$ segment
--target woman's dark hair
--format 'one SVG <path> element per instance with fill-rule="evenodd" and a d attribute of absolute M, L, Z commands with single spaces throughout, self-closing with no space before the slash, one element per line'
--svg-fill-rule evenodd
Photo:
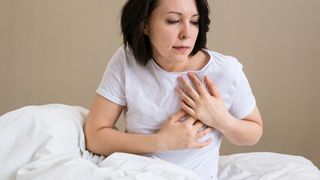
<path fill-rule="evenodd" d="M 129 47 L 139 64 L 146 65 L 148 61 L 152 58 L 152 50 L 149 38 L 148 36 L 144 34 L 144 26 L 151 14 L 157 6 L 160 0 L 128 0 L 124 6 L 122 10 L 121 23 L 121 29 L 123 37 L 123 41 L 124 45 Z M 193 49 L 190 55 L 193 55 L 203 48 L 206 48 L 207 39 L 206 34 L 209 30 L 210 19 L 209 18 L 209 8 L 207 0 L 195 0 L 196 2 L 198 12 L 200 16 L 199 21 L 199 33 Z"/>

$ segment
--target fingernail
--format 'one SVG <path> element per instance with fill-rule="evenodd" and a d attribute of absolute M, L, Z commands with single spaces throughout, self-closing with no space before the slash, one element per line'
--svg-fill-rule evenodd
<path fill-rule="evenodd" d="M 180 88 L 180 87 L 176 87 L 176 90 L 179 94 L 181 89 Z"/>

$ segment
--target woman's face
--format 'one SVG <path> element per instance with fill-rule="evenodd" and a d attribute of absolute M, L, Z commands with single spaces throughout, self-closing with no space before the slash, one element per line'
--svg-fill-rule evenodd
<path fill-rule="evenodd" d="M 159 0 L 158 6 L 154 10 L 149 18 L 144 30 L 145 34 L 149 36 L 153 53 L 153 57 L 158 63 L 163 62 L 161 63 L 172 64 L 187 60 L 194 47 L 199 31 L 199 16 L 195 0 Z"/>

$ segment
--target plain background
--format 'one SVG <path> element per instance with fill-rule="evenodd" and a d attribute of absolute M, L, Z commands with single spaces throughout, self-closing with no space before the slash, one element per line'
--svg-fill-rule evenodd
<path fill-rule="evenodd" d="M 258 151 L 269 151 L 303 156 L 311 160 L 319 167 L 320 163 L 320 119 L 319 115 L 320 89 L 320 21 L 320 0 L 214 0 L 209 2 L 211 7 L 211 30 L 208 36 L 208 48 L 229 55 L 237 57 L 244 66 L 244 70 L 250 82 L 264 121 L 264 136 L 257 145 L 250 147 L 240 147 L 229 144 L 225 139 L 221 150 L 221 154 Z M 89 108 L 95 95 L 95 91 L 99 83 L 105 68 L 111 56 L 120 45 L 122 40 L 119 26 L 120 12 L 124 0 L 97 0 L 93 1 L 79 0 L 0 0 L 0 114 L 28 105 L 37 105 L 51 103 L 58 103 L 81 106 Z M 123 122 L 119 122 L 119 126 L 123 126 Z"/>

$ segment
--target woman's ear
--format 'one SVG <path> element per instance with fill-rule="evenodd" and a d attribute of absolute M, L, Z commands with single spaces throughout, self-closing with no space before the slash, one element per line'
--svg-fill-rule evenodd
<path fill-rule="evenodd" d="M 149 34 L 148 22 L 146 20 L 145 22 L 144 20 L 143 25 L 144 34 L 148 36 Z"/>

